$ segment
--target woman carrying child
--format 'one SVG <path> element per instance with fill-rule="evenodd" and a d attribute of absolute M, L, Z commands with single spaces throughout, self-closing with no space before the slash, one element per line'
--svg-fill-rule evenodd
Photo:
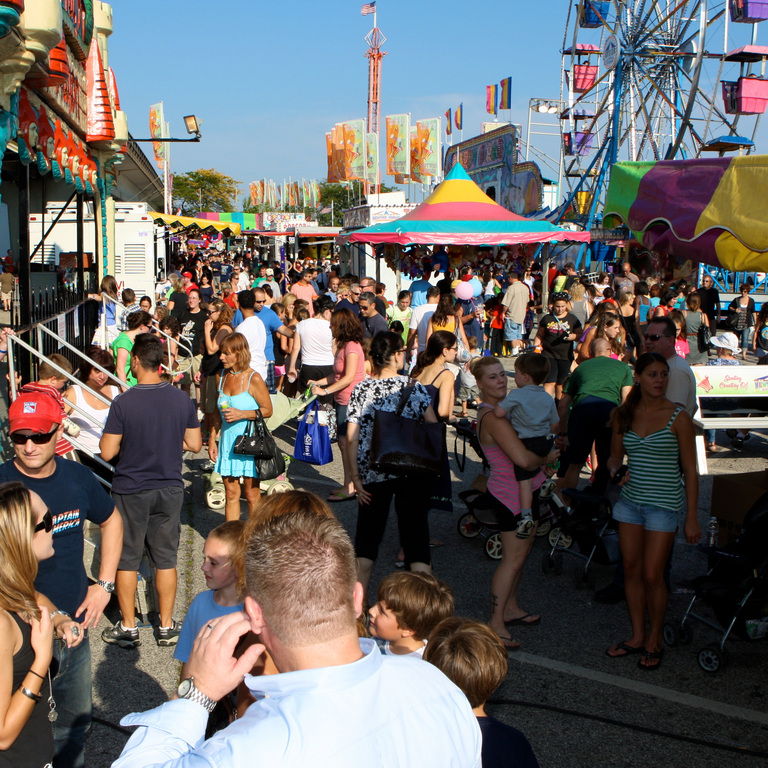
<path fill-rule="evenodd" d="M 526 449 L 510 422 L 505 418 L 496 418 L 491 411 L 502 402 L 507 393 L 507 375 L 501 363 L 493 357 L 482 357 L 474 360 L 471 368 L 483 401 L 478 414 L 477 436 L 490 466 L 487 495 L 500 527 L 502 543 L 502 560 L 493 577 L 491 588 L 491 616 L 489 625 L 499 637 L 507 650 L 515 650 L 521 646 L 510 636 L 510 627 L 537 624 L 540 620 L 539 616 L 529 614 L 518 605 L 517 596 L 524 564 L 534 542 L 533 534 L 526 539 L 517 538 L 516 531 L 521 509 L 519 484 L 515 476 L 515 465 L 531 470 L 557 459 L 559 451 L 552 451 L 547 457 L 541 457 Z M 542 472 L 532 479 L 532 487 L 535 493 L 545 478 Z M 531 533 L 535 533 L 535 524 Z"/>

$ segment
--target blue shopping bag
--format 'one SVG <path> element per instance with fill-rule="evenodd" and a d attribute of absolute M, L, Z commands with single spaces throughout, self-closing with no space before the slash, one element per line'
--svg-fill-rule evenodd
<path fill-rule="evenodd" d="M 332 455 L 331 442 L 327 422 L 321 423 L 321 419 L 327 419 L 327 414 L 319 408 L 316 400 L 307 409 L 298 426 L 293 455 L 295 459 L 318 465 L 323 465 L 332 462 Z"/>

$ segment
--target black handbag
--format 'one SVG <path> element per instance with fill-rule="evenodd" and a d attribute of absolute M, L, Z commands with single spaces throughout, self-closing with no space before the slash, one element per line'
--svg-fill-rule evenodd
<path fill-rule="evenodd" d="M 279 449 L 276 449 L 276 454 L 268 459 L 255 459 L 255 463 L 257 472 L 257 478 L 260 480 L 271 480 L 285 473 L 286 469 L 285 456 Z"/>
<path fill-rule="evenodd" d="M 710 346 L 711 333 L 710 328 L 702 323 L 699 327 L 697 333 L 698 351 L 703 353 L 709 350 Z"/>
<path fill-rule="evenodd" d="M 276 445 L 264 422 L 261 414 L 257 409 L 255 419 L 249 421 L 244 434 L 236 438 L 233 447 L 233 453 L 264 460 L 272 458 L 277 451 Z"/>
<path fill-rule="evenodd" d="M 429 423 L 403 416 L 403 411 L 413 391 L 413 386 L 405 386 L 402 391 L 397 409 L 393 412 L 377 410 L 374 415 L 374 419 L 369 458 L 369 466 L 373 471 L 396 476 L 428 476 L 435 477 L 443 472 L 447 458 L 446 439 L 446 427 L 443 422 Z"/>

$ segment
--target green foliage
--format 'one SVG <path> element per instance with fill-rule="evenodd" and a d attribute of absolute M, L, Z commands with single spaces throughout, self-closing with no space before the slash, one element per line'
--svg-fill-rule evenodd
<path fill-rule="evenodd" d="M 199 169 L 187 173 L 175 175 L 173 179 L 173 202 L 174 210 L 181 207 L 182 215 L 193 215 L 199 211 L 212 211 L 229 212 L 235 210 L 239 189 L 240 182 L 214 169 Z"/>
<path fill-rule="evenodd" d="M 320 211 L 330 207 L 333 200 L 333 221 L 330 212 L 317 214 L 319 226 L 343 226 L 343 210 L 360 205 L 364 194 L 363 182 L 355 181 L 347 184 L 320 182 Z M 397 191 L 398 190 L 381 183 L 380 189 L 381 193 Z"/>

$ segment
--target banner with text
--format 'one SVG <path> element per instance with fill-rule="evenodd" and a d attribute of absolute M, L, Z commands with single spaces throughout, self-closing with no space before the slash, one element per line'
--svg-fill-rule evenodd
<path fill-rule="evenodd" d="M 431 118 L 417 121 L 417 127 L 420 145 L 420 160 L 419 171 L 422 176 L 440 177 L 441 173 L 441 118 Z"/>
<path fill-rule="evenodd" d="M 366 134 L 365 127 L 365 120 L 360 119 L 344 122 L 345 136 L 345 167 L 348 173 L 347 178 L 349 180 L 356 179 L 365 181 L 366 163 L 365 138 Z"/>

